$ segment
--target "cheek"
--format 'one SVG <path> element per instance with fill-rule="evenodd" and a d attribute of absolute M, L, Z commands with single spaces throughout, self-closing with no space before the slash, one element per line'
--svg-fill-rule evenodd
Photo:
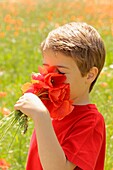
<path fill-rule="evenodd" d="M 71 99 L 76 97 L 77 95 L 76 85 L 70 84 L 70 97 Z"/>
<path fill-rule="evenodd" d="M 70 81 L 67 82 L 70 84 L 70 98 L 72 99 L 76 97 L 77 95 L 78 87 L 77 89 L 78 85 L 74 82 L 77 82 L 75 81 L 70 80 Z"/>
<path fill-rule="evenodd" d="M 69 75 L 67 74 L 66 76 L 67 80 L 66 78 L 66 83 L 69 83 L 70 85 L 70 98 L 72 99 L 77 97 L 82 90 L 83 86 L 83 81 L 82 83 L 83 80 L 77 77 L 74 76 L 76 75 Z"/>
<path fill-rule="evenodd" d="M 70 95 L 71 99 L 74 98 L 78 97 L 80 93 L 81 93 L 84 88 L 83 85 L 83 81 L 79 79 L 71 79 L 70 82 Z"/>
<path fill-rule="evenodd" d="M 70 79 L 69 75 L 65 74 L 66 78 L 65 83 L 69 83 L 70 85 Z"/>
<path fill-rule="evenodd" d="M 74 86 L 75 82 L 74 84 L 71 78 L 71 76 L 67 75 L 66 74 L 66 79 L 65 83 L 69 83 L 70 87 L 70 98 L 72 99 L 73 98 L 73 94 L 74 88 L 75 84 Z"/>

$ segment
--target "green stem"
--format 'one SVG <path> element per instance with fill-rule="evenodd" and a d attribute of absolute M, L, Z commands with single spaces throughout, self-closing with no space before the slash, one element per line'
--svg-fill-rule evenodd
<path fill-rule="evenodd" d="M 19 129 L 19 126 L 16 131 L 10 144 L 8 148 L 8 151 L 7 151 L 9 154 L 9 151 L 13 143 L 17 133 Z"/>
<path fill-rule="evenodd" d="M 15 122 L 16 124 L 15 118 L 9 126 L 8 126 L 0 137 L 1 140 L 3 140 L 6 134 L 11 127 L 14 126 Z"/>

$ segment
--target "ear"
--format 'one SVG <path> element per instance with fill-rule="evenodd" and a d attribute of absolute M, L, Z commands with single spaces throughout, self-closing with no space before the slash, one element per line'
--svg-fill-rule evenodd
<path fill-rule="evenodd" d="M 98 68 L 96 67 L 92 67 L 88 73 L 87 72 L 87 77 L 86 77 L 88 82 L 91 83 L 95 80 L 98 74 Z"/>

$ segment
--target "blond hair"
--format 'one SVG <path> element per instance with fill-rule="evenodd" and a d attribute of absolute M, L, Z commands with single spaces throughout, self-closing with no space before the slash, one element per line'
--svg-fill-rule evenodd
<path fill-rule="evenodd" d="M 61 52 L 66 55 L 72 57 L 75 61 L 80 71 L 82 76 L 84 76 L 89 72 L 92 67 L 97 67 L 98 69 L 98 74 L 96 78 L 92 83 L 90 87 L 89 92 L 93 89 L 92 88 L 96 81 L 103 67 L 105 60 L 105 49 L 103 41 L 96 29 L 89 25 L 85 23 L 79 22 L 72 22 L 59 27 L 56 29 L 50 32 L 45 40 L 41 45 L 42 51 L 43 51 L 48 48 L 53 50 Z"/>

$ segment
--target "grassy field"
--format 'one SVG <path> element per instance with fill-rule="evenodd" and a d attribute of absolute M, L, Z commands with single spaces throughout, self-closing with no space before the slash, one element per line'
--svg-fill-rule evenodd
<path fill-rule="evenodd" d="M 37 72 L 38 67 L 41 63 L 41 56 L 40 45 L 41 41 L 45 38 L 49 31 L 65 23 L 73 21 L 83 21 L 88 23 L 94 26 L 100 33 L 104 40 L 107 52 L 105 66 L 95 87 L 91 94 L 91 98 L 92 102 L 95 102 L 105 118 L 107 134 L 107 142 L 106 157 L 105 170 L 113 170 L 113 23 L 113 1 L 108 1 L 102 0 L 98 2 L 91 0 L 92 1 L 85 0 L 81 1 L 77 0 L 69 1 L 71 0 L 36 0 L 38 1 L 27 0 L 21 1 L 23 0 L 8 1 L 0 1 L 0 118 L 12 111 L 15 103 L 21 94 L 21 90 L 20 89 L 22 84 L 30 80 L 31 72 Z M 4 140 L 0 141 L 0 160 L 3 159 L 7 162 L 10 170 L 24 170 L 29 144 L 30 139 L 33 128 L 32 122 L 30 120 L 28 131 L 26 135 L 22 135 L 19 130 L 15 127 L 9 131 Z M 15 135 L 15 139 L 13 139 Z"/>

